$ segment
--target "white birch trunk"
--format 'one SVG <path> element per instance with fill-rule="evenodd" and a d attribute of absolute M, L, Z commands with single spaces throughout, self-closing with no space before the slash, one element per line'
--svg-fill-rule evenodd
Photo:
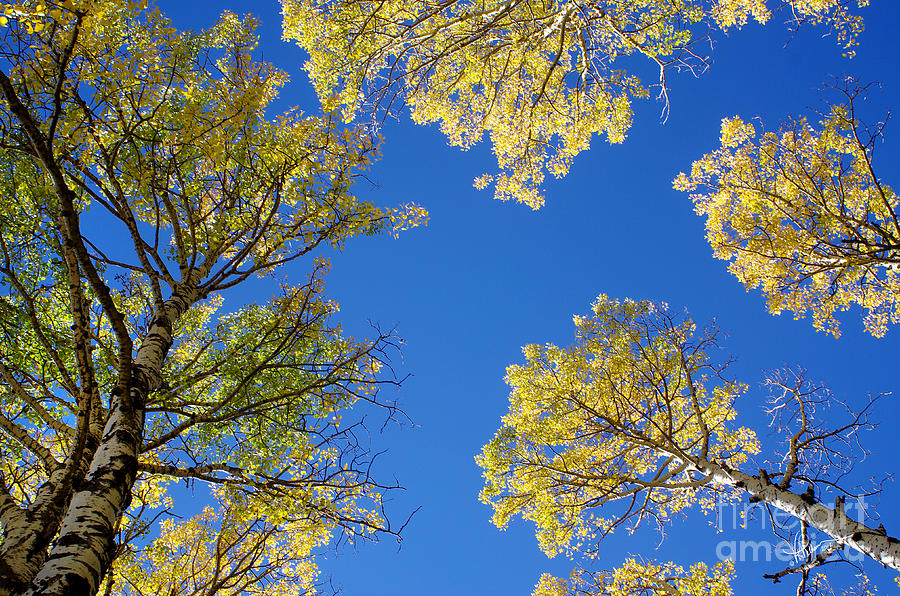
<path fill-rule="evenodd" d="M 766 483 L 758 477 L 706 460 L 698 460 L 694 465 L 699 472 L 710 475 L 716 484 L 742 489 L 757 497 L 763 502 L 808 523 L 812 527 L 836 540 L 857 550 L 885 566 L 900 571 L 900 541 L 847 516 L 843 511 L 829 508 L 816 501 L 771 483 Z"/>
<path fill-rule="evenodd" d="M 130 503 L 131 491 L 137 472 L 137 461 L 143 437 L 144 403 L 148 394 L 160 386 L 163 362 L 173 342 L 172 327 L 198 297 L 194 284 L 184 287 L 167 301 L 152 324 L 135 355 L 133 362 L 132 378 L 127 396 L 119 395 L 114 396 L 99 447 L 95 453 L 83 482 L 73 496 L 60 525 L 58 536 L 45 561 L 27 588 L 20 593 L 29 596 L 74 595 L 91 595 L 96 593 L 114 555 L 116 529 L 119 519 Z"/>
<path fill-rule="evenodd" d="M 56 533 L 65 502 L 61 502 L 55 488 L 64 480 L 65 472 L 64 466 L 59 466 L 50 476 L 47 482 L 39 488 L 30 509 L 26 510 L 19 507 L 8 494 L 0 498 L 0 521 L 3 525 L 3 538 L 0 553 L 0 596 L 4 596 L 22 590 L 27 586 L 28 580 L 34 576 L 45 561 L 46 547 Z"/>

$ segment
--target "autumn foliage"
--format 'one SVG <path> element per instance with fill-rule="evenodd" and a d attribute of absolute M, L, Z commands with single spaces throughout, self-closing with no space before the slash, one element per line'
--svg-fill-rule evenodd
<path fill-rule="evenodd" d="M 340 247 L 353 237 L 395 231 L 422 222 L 423 211 L 414 206 L 383 209 L 352 196 L 351 184 L 377 153 L 367 131 L 339 127 L 330 116 L 268 112 L 287 76 L 272 65 L 254 59 L 256 21 L 225 12 L 210 30 L 179 33 L 163 15 L 140 2 L 69 1 L 5 6 L 0 52 L 2 58 L 0 122 L 0 330 L 3 334 L 0 489 L 0 594 L 90 594 L 100 590 L 133 594 L 303 594 L 317 582 L 315 553 L 336 538 L 367 539 L 396 532 L 382 510 L 382 494 L 396 485 L 375 480 L 359 417 L 349 411 L 362 403 L 390 419 L 397 409 L 379 395 L 378 386 L 397 382 L 382 370 L 394 336 L 375 330 L 371 339 L 347 338 L 331 319 L 338 306 L 323 293 L 327 263 L 314 255 L 318 247 Z M 223 292 L 254 278 L 272 276 L 280 265 L 305 259 L 307 273 L 251 303 L 223 309 Z M 209 507 L 191 512 L 176 490 L 182 481 L 209 495 Z"/>
<path fill-rule="evenodd" d="M 324 106 L 340 108 L 349 121 L 361 110 L 389 110 L 405 103 L 415 123 L 437 123 L 451 144 L 467 149 L 488 135 L 499 170 L 479 176 L 474 184 L 481 189 L 493 185 L 495 198 L 517 200 L 537 209 L 544 201 L 541 186 L 547 173 L 558 178 L 565 176 L 577 154 L 587 149 L 595 133 L 614 143 L 623 142 L 633 120 L 633 101 L 649 97 L 653 88 L 668 110 L 668 76 L 681 69 L 699 74 L 706 68 L 709 48 L 703 46 L 709 29 L 739 28 L 750 20 L 766 23 L 772 15 L 763 0 L 614 0 L 579 2 L 532 0 L 489 2 L 466 0 L 447 2 L 411 0 L 283 0 L 284 36 L 297 41 L 311 55 L 305 66 Z M 822 24 L 836 31 L 840 43 L 850 51 L 862 26 L 846 0 L 792 0 L 783 3 L 792 23 Z M 654 80 L 643 80 L 633 69 L 629 56 L 638 56 L 659 74 Z"/>
<path fill-rule="evenodd" d="M 721 148 L 694 162 L 690 175 L 681 174 L 674 183 L 679 190 L 690 191 L 698 213 L 706 218 L 707 237 L 717 258 L 730 261 L 729 270 L 750 289 L 759 288 L 767 298 L 770 312 L 793 311 L 797 317 L 810 313 L 817 328 L 838 335 L 836 314 L 856 304 L 866 310 L 865 328 L 876 337 L 885 335 L 889 323 L 900 322 L 900 228 L 897 195 L 876 173 L 872 155 L 883 124 L 868 132 L 857 118 L 854 105 L 865 91 L 857 87 L 845 90 L 847 102 L 832 106 L 816 126 L 801 117 L 776 132 L 757 133 L 754 126 L 738 117 L 723 120 L 721 132 Z"/>
<path fill-rule="evenodd" d="M 639 101 L 655 95 L 667 114 L 671 75 L 705 70 L 713 36 L 780 15 L 792 26 L 821 25 L 850 56 L 863 26 L 855 10 L 867 0 L 640 0 L 389 0 L 282 0 L 283 35 L 309 52 L 305 68 L 324 109 L 311 115 L 274 107 L 289 77 L 273 64 L 257 59 L 257 20 L 224 12 L 208 30 L 180 31 L 148 2 L 105 0 L 26 1 L 0 4 L 0 580 L 0 596 L 81 594 L 301 596 L 320 586 L 318 555 L 329 544 L 398 536 L 402 528 L 386 513 L 386 495 L 400 486 L 378 479 L 367 437 L 366 414 L 393 421 L 400 411 L 380 390 L 399 384 L 388 364 L 399 340 L 376 327 L 368 338 L 349 337 L 333 319 L 339 305 L 327 296 L 325 249 L 342 249 L 358 237 L 394 233 L 426 223 L 428 213 L 414 202 L 385 208 L 355 196 L 354 183 L 378 156 L 377 133 L 382 118 L 405 106 L 416 124 L 437 124 L 451 144 L 467 150 L 488 136 L 498 168 L 475 179 L 475 186 L 538 209 L 546 174 L 561 179 L 597 134 L 613 144 L 625 141 Z M 856 432 L 869 427 L 868 402 L 844 426 L 828 427 L 815 416 L 833 397 L 798 374 L 769 375 L 770 412 L 785 443 L 765 468 L 748 469 L 763 447 L 755 431 L 738 422 L 738 406 L 749 388 L 730 376 L 718 326 L 703 327 L 663 304 L 599 296 L 586 316 L 576 316 L 572 346 L 527 345 L 523 363 L 509 366 L 510 409 L 477 459 L 485 480 L 480 497 L 500 529 L 520 518 L 533 524 L 541 550 L 582 559 L 568 577 L 540 576 L 533 595 L 730 596 L 733 563 L 684 565 L 629 556 L 615 569 L 593 568 L 602 543 L 612 532 L 649 523 L 664 533 L 676 516 L 747 498 L 797 519 L 806 560 L 767 577 L 801 576 L 799 594 L 819 593 L 813 569 L 850 547 L 891 569 L 900 569 L 900 541 L 845 514 L 843 481 Z M 874 147 L 883 127 L 865 128 L 856 111 L 866 87 L 847 83 L 843 100 L 812 120 L 798 118 L 771 133 L 737 116 L 723 120 L 719 148 L 700 158 L 674 185 L 690 193 L 714 252 L 748 288 L 762 290 L 773 313 L 810 314 L 817 328 L 838 335 L 836 315 L 854 305 L 866 310 L 865 328 L 878 338 L 900 319 L 900 226 L 897 195 L 875 172 Z M 269 290 L 240 305 L 225 302 L 230 290 L 266 277 Z M 824 559 L 810 552 L 813 534 L 830 540 Z M 289 262 L 306 267 L 289 282 L 278 274 Z M 202 504 L 193 508 L 185 489 L 200 491 Z"/>

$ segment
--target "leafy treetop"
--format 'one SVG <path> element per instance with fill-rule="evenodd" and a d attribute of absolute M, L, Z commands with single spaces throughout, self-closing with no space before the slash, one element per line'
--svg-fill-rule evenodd
<path fill-rule="evenodd" d="M 836 314 L 855 304 L 867 310 L 865 329 L 879 338 L 886 333 L 888 324 L 900 321 L 900 231 L 897 194 L 875 172 L 873 156 L 884 122 L 869 131 L 859 122 L 854 104 L 866 89 L 851 85 L 845 91 L 847 102 L 831 106 L 816 127 L 801 117 L 776 132 L 757 134 L 754 126 L 737 117 L 722 120 L 721 148 L 694 162 L 690 175 L 679 174 L 674 187 L 692 193 L 697 213 L 706 217 L 707 237 L 717 258 L 730 261 L 729 270 L 750 289 L 759 288 L 767 298 L 770 312 L 792 311 L 799 317 L 811 312 L 816 327 L 838 336 L 839 330 Z"/>
<path fill-rule="evenodd" d="M 702 27 L 739 28 L 751 19 L 764 23 L 772 16 L 763 0 L 612 0 L 577 2 L 558 0 L 453 1 L 283 0 L 284 36 L 297 41 L 311 56 L 305 66 L 324 106 L 341 108 L 348 121 L 362 108 L 390 109 L 396 101 L 405 102 L 417 124 L 438 123 L 451 144 L 467 149 L 489 134 L 500 172 L 480 176 L 474 184 L 481 189 L 493 183 L 496 198 L 518 200 L 536 209 L 544 202 L 540 189 L 546 173 L 563 178 L 578 153 L 587 149 L 594 133 L 604 135 L 611 143 L 622 143 L 632 122 L 632 101 L 650 95 L 642 78 L 624 65 L 626 57 L 639 55 L 658 71 L 659 96 L 667 101 L 667 76 L 672 70 L 685 69 L 698 73 L 706 68 L 706 56 L 700 46 Z M 860 17 L 850 12 L 851 0 L 790 0 L 780 4 L 791 11 L 794 23 L 820 23 L 837 30 L 841 45 L 852 49 L 862 25 Z"/>

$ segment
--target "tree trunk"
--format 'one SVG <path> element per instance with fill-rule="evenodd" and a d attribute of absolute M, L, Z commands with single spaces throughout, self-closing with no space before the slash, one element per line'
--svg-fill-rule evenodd
<path fill-rule="evenodd" d="M 161 307 L 134 357 L 130 384 L 125 391 L 114 394 L 101 441 L 93 457 L 84 480 L 73 494 L 60 524 L 58 535 L 44 562 L 30 580 L 20 583 L 21 589 L 12 588 L 11 593 L 26 596 L 88 596 L 96 593 L 112 561 L 115 549 L 115 536 L 120 517 L 130 504 L 131 492 L 137 473 L 137 463 L 143 438 L 144 407 L 147 396 L 161 385 L 161 371 L 166 356 L 173 342 L 172 328 L 184 313 L 199 297 L 195 284 L 180 286 L 174 295 Z"/>
<path fill-rule="evenodd" d="M 740 471 L 731 469 L 727 466 L 706 460 L 700 459 L 693 464 L 699 472 L 710 475 L 717 484 L 743 489 L 763 502 L 808 523 L 812 527 L 841 543 L 852 547 L 887 567 L 900 571 L 900 540 L 886 535 L 883 531 L 870 528 L 846 515 L 842 509 L 831 509 L 805 495 L 801 495 Z"/>

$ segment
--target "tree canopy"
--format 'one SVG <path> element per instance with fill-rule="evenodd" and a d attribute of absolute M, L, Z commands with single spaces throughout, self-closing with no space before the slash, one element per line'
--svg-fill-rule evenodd
<path fill-rule="evenodd" d="M 875 174 L 874 153 L 885 122 L 868 129 L 859 121 L 856 105 L 867 91 L 851 80 L 843 91 L 846 102 L 830 106 L 816 128 L 804 118 L 795 119 L 777 132 L 757 134 L 754 126 L 738 117 L 722 120 L 721 148 L 694 162 L 690 175 L 681 174 L 674 183 L 679 190 L 692 191 L 697 213 L 706 217 L 707 237 L 717 258 L 730 261 L 729 270 L 750 289 L 759 287 L 766 296 L 772 314 L 792 310 L 798 317 L 811 312 L 816 327 L 837 335 L 839 330 L 835 314 L 855 304 L 867 310 L 865 329 L 879 338 L 886 333 L 888 324 L 900 321 L 900 279 L 900 227 L 897 194 Z"/>
<path fill-rule="evenodd" d="M 438 123 L 452 145 L 469 149 L 488 133 L 499 168 L 476 179 L 476 185 L 538 209 L 545 174 L 562 177 L 596 134 L 621 143 L 632 126 L 634 101 L 656 95 L 668 115 L 671 75 L 706 70 L 716 35 L 779 16 L 791 26 L 821 25 L 850 56 L 863 26 L 855 10 L 868 0 L 755 0 L 451 1 L 282 0 L 283 35 L 309 52 L 306 67 L 323 110 L 281 109 L 288 74 L 258 56 L 258 20 L 226 11 L 208 29 L 182 31 L 148 2 L 115 0 L 28 0 L 0 4 L 0 490 L 0 596 L 68 594 L 309 595 L 321 593 L 320 556 L 328 545 L 399 536 L 406 524 L 388 513 L 389 496 L 401 486 L 376 467 L 367 420 L 395 421 L 404 414 L 384 390 L 401 384 L 390 363 L 401 341 L 392 330 L 345 333 L 326 287 L 330 255 L 366 236 L 391 235 L 425 223 L 429 214 L 415 203 L 379 207 L 353 186 L 377 158 L 380 120 L 405 104 L 416 124 Z M 796 546 L 793 563 L 763 576 L 775 583 L 797 577 L 799 596 L 835 595 L 821 567 L 859 554 L 900 571 L 900 540 L 844 507 L 878 492 L 851 483 L 862 451 L 859 433 L 875 426 L 872 397 L 846 404 L 797 369 L 767 375 L 769 433 L 746 421 L 756 390 L 735 378 L 716 323 L 703 328 L 660 302 L 599 298 L 587 316 L 576 316 L 573 346 L 527 344 L 524 363 L 506 369 L 511 403 L 498 431 L 476 459 L 485 480 L 480 497 L 501 529 L 519 518 L 532 522 L 542 552 L 579 560 L 569 575 L 543 573 L 533 595 L 726 596 L 736 590 L 734 561 L 659 561 L 629 551 L 610 565 L 600 557 L 614 532 L 652 524 L 663 538 L 679 518 L 747 500 L 795 522 L 775 535 Z M 723 120 L 719 149 L 704 156 L 674 184 L 691 194 L 715 253 L 747 287 L 763 289 L 773 313 L 811 314 L 817 328 L 838 335 L 837 314 L 855 304 L 867 310 L 866 329 L 879 339 L 900 316 L 896 298 L 900 237 L 896 193 L 876 175 L 874 153 L 885 124 L 866 127 L 857 112 L 867 87 L 846 79 L 844 99 L 811 121 L 796 119 L 767 134 L 741 116 Z M 422 299 L 431 321 L 468 302 L 495 317 L 474 269 L 487 260 L 486 250 L 468 258 L 462 293 Z M 464 356 L 492 332 L 474 322 L 441 378 L 464 377 Z M 646 208 L 631 221 L 617 220 L 633 245 L 652 235 Z M 478 420 L 481 411 L 456 395 L 444 413 Z M 436 469 L 441 491 L 451 492 L 447 460 L 416 464 Z M 465 230 L 453 231 L 453 259 L 464 261 Z M 503 228 L 467 214 L 484 237 Z M 629 265 L 648 279 L 665 261 Z M 561 238 L 537 231 L 516 249 Z M 548 251 L 547 269 L 576 257 Z M 600 250 L 624 259 L 628 250 L 611 244 Z M 369 301 L 370 288 L 360 280 L 352 291 Z M 461 427 L 440 448 L 465 442 Z M 583 232 L 599 247 L 600 227 Z M 384 271 L 373 250 L 366 267 Z M 447 257 L 426 266 L 443 274 Z M 361 113 L 375 120 L 354 126 Z"/>
<path fill-rule="evenodd" d="M 338 306 L 323 293 L 327 263 L 314 255 L 318 246 L 341 246 L 349 239 L 418 224 L 424 212 L 415 207 L 385 210 L 351 195 L 351 182 L 376 154 L 366 131 L 337 127 L 331 118 L 289 111 L 272 118 L 267 111 L 287 77 L 270 64 L 253 59 L 256 21 L 225 12 L 213 28 L 197 32 L 177 32 L 163 15 L 139 2 L 68 1 L 56 3 L 29 2 L 6 8 L 0 46 L 0 169 L 0 285 L 2 405 L 0 409 L 0 561 L 0 594 L 90 594 L 100 589 L 129 594 L 302 594 L 316 583 L 316 550 L 340 534 L 352 539 L 397 532 L 382 508 L 383 492 L 392 488 L 372 477 L 372 457 L 351 406 L 365 402 L 392 417 L 396 407 L 378 394 L 379 384 L 397 382 L 380 372 L 394 341 L 388 332 L 363 340 L 345 337 L 330 318 Z M 270 299 L 223 311 L 222 293 L 257 276 L 272 276 L 280 265 L 300 258 L 308 260 L 308 279 L 283 284 Z M 195 515 L 168 518 L 177 480 L 211 486 L 213 503 Z M 162 516 L 161 534 L 153 525 Z"/>
<path fill-rule="evenodd" d="M 493 507 L 493 522 L 502 529 L 517 515 L 534 523 L 539 545 L 550 557 L 560 552 L 596 558 L 601 541 L 617 528 L 634 529 L 642 523 L 653 523 L 664 533 L 675 515 L 693 506 L 710 514 L 723 504 L 747 497 L 799 520 L 803 543 L 810 544 L 813 532 L 824 534 L 833 546 L 821 557 L 807 548 L 806 563 L 771 576 L 775 579 L 800 572 L 801 586 L 821 580 L 809 577 L 811 571 L 848 546 L 895 570 L 900 569 L 900 542 L 844 513 L 844 497 L 864 494 L 842 485 L 853 466 L 852 446 L 858 431 L 871 426 L 867 413 L 870 403 L 851 415 L 847 423 L 831 428 L 818 417 L 834 400 L 823 387 L 812 385 L 799 374 L 772 374 L 770 410 L 786 442 L 783 452 L 755 475 L 744 471 L 761 448 L 756 432 L 736 424 L 736 403 L 748 387 L 728 377 L 728 361 L 716 356 L 721 332 L 715 325 L 699 330 L 691 319 L 652 302 L 619 301 L 600 295 L 588 316 L 575 316 L 576 336 L 572 347 L 529 345 L 523 349 L 527 363 L 508 367 L 506 380 L 511 388 L 509 410 L 495 436 L 476 459 L 486 478 L 481 500 Z M 606 572 L 575 571 L 569 581 L 543 576 L 534 594 L 730 594 L 731 567 L 727 563 L 694 565 L 688 572 L 675 564 L 627 560 L 622 568 Z M 833 509 L 823 504 L 827 492 L 837 497 Z M 801 481 L 807 485 L 806 492 L 790 490 Z"/>
<path fill-rule="evenodd" d="M 546 174 L 564 177 L 576 155 L 587 149 L 594 134 L 605 135 L 609 143 L 622 143 L 632 123 L 634 100 L 648 97 L 653 86 L 668 110 L 668 76 L 672 71 L 688 70 L 698 74 L 707 67 L 709 30 L 739 28 L 752 19 L 764 24 L 772 16 L 764 0 L 609 0 L 584 2 L 519 0 L 501 2 L 457 1 L 283 0 L 284 36 L 296 40 L 310 55 L 306 68 L 324 105 L 341 108 L 348 121 L 362 108 L 391 110 L 395 102 L 405 103 L 417 124 L 438 123 L 451 144 L 469 149 L 488 133 L 500 171 L 481 175 L 474 184 L 481 189 L 493 184 L 496 198 L 517 200 L 537 209 L 544 202 L 540 188 Z M 822 23 L 836 31 L 839 42 L 850 51 L 863 24 L 851 7 L 866 5 L 868 0 L 791 0 L 781 3 L 794 23 Z M 639 56 L 658 73 L 651 84 L 629 56 Z"/>

